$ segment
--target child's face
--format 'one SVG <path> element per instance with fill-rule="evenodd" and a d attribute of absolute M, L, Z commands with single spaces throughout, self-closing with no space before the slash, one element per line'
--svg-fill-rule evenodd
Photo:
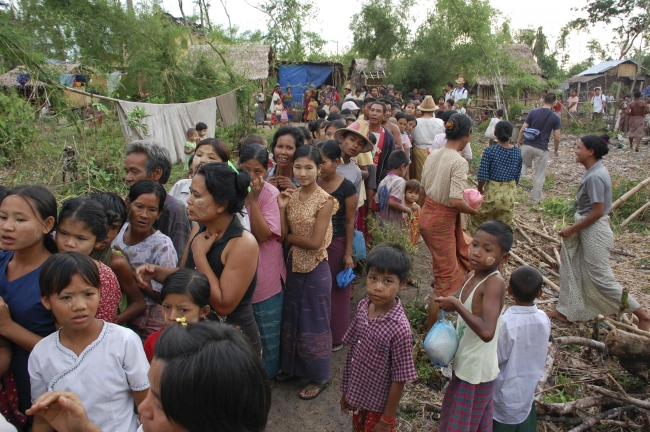
<path fill-rule="evenodd" d="M 410 189 L 406 191 L 405 196 L 405 200 L 410 203 L 413 203 L 418 201 L 420 197 L 420 192 L 412 189 Z"/>
<path fill-rule="evenodd" d="M 334 140 L 335 138 L 335 132 L 339 129 L 335 126 L 331 126 L 327 128 L 325 134 L 325 140 Z"/>
<path fill-rule="evenodd" d="M 377 307 L 385 306 L 395 301 L 395 298 L 400 289 L 406 286 L 406 280 L 401 282 L 396 274 L 383 273 L 374 268 L 370 268 L 368 272 L 366 281 L 368 297 L 373 304 Z"/>
<path fill-rule="evenodd" d="M 56 244 L 59 252 L 75 251 L 86 255 L 90 255 L 99 242 L 97 242 L 96 237 L 85 222 L 79 221 L 68 218 L 59 222 L 56 232 Z"/>
<path fill-rule="evenodd" d="M 104 250 L 111 245 L 113 241 L 116 237 L 120 231 L 123 225 L 121 222 L 114 222 L 113 224 L 109 225 L 108 230 L 108 234 L 107 238 L 100 242 L 96 243 L 95 250 L 103 251 Z"/>
<path fill-rule="evenodd" d="M 202 164 L 216 162 L 224 162 L 215 150 L 213 146 L 204 144 L 197 148 L 194 155 L 193 164 L 196 164 L 197 167 Z"/>
<path fill-rule="evenodd" d="M 471 269 L 479 271 L 496 268 L 500 263 L 504 259 L 510 254 L 506 253 L 503 253 L 496 236 L 487 233 L 483 231 L 477 231 L 469 247 L 469 260 Z"/>
<path fill-rule="evenodd" d="M 348 133 L 342 138 L 341 149 L 342 153 L 349 157 L 356 157 L 363 149 L 365 144 L 361 137 L 358 136 L 353 133 Z"/>
<path fill-rule="evenodd" d="M 337 160 L 333 161 L 324 155 L 322 159 L 321 171 L 321 175 L 322 177 L 326 177 L 332 175 L 336 170 L 340 163 L 340 159 L 335 159 Z"/>
<path fill-rule="evenodd" d="M 417 125 L 417 121 L 414 121 L 412 120 L 407 122 L 408 125 L 407 132 L 410 133 L 414 130 Z"/>
<path fill-rule="evenodd" d="M 325 101 L 325 105 L 329 105 L 331 104 L 331 100 L 330 98 L 326 98 Z"/>
<path fill-rule="evenodd" d="M 51 311 L 55 317 L 58 324 L 69 329 L 78 331 L 87 328 L 94 320 L 100 300 L 100 293 L 99 288 L 90 285 L 83 277 L 78 274 L 74 274 L 71 279 L 69 284 L 58 294 L 53 294 L 48 297 L 42 297 L 42 302 L 45 308 Z"/>
<path fill-rule="evenodd" d="M 199 136 L 197 132 L 193 132 L 189 134 L 187 138 L 189 142 L 195 142 Z"/>
<path fill-rule="evenodd" d="M 407 120 L 405 118 L 401 118 L 397 120 L 397 123 L 400 129 L 400 132 L 405 132 L 407 128 L 408 124 Z"/>
<path fill-rule="evenodd" d="M 43 241 L 43 236 L 48 234 L 54 224 L 54 217 L 49 217 L 44 221 L 33 210 L 33 204 L 28 203 L 27 199 L 19 196 L 9 195 L 2 202 L 0 206 L 0 231 L 2 244 L 4 250 L 13 251 L 19 251 L 33 246 L 38 243 Z"/>
<path fill-rule="evenodd" d="M 177 323 L 176 318 L 185 318 L 187 322 L 198 322 L 207 316 L 210 310 L 209 305 L 206 305 L 202 308 L 194 303 L 189 295 L 185 294 L 167 294 L 162 301 L 162 313 L 164 322 L 166 326 Z"/>
<path fill-rule="evenodd" d="M 295 160 L 293 166 L 293 173 L 296 180 L 300 183 L 301 187 L 309 186 L 316 181 L 320 167 L 312 160 L 306 157 L 302 157 Z"/>
<path fill-rule="evenodd" d="M 202 129 L 204 130 L 197 130 L 198 136 L 201 140 L 205 138 L 207 133 L 207 129 Z"/>
<path fill-rule="evenodd" d="M 253 158 L 241 163 L 239 166 L 239 169 L 248 171 L 252 179 L 260 178 L 263 180 L 266 176 L 268 170 L 268 166 L 263 166 L 260 162 Z"/>

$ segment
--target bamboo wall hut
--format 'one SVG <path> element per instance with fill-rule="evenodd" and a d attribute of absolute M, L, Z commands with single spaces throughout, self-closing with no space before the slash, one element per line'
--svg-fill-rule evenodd
<path fill-rule="evenodd" d="M 348 71 L 348 79 L 352 86 L 352 91 L 353 93 L 363 85 L 369 85 L 373 86 L 382 85 L 383 81 L 386 76 L 387 62 L 385 59 L 378 58 L 373 61 L 369 61 L 368 59 L 353 59 Z"/>
<path fill-rule="evenodd" d="M 235 72 L 245 77 L 247 80 L 257 82 L 262 88 L 267 88 L 268 84 L 268 78 L 273 74 L 274 52 L 270 45 L 223 45 L 215 47 Z M 189 47 L 190 55 L 205 55 L 218 64 L 223 64 L 221 57 L 210 45 L 194 45 Z"/>
<path fill-rule="evenodd" d="M 522 71 L 531 75 L 538 82 L 539 87 L 543 87 L 547 84 L 542 75 L 542 71 L 534 57 L 529 46 L 522 44 L 516 44 L 504 47 L 511 55 L 515 64 L 519 66 Z M 496 101 L 496 97 L 495 87 L 498 83 L 496 77 L 492 76 L 481 76 L 476 79 L 476 83 L 472 90 L 476 95 L 476 99 L 483 104 L 490 104 Z M 517 99 L 525 105 L 533 105 L 538 101 L 541 96 L 541 91 L 532 88 L 523 90 Z M 513 81 L 513 77 L 501 76 L 500 80 L 503 86 L 506 86 Z"/>
<path fill-rule="evenodd" d="M 589 100 L 591 97 L 596 87 L 600 87 L 605 93 L 610 92 L 613 84 L 618 83 L 616 93 L 614 95 L 616 100 L 622 99 L 625 95 L 619 94 L 622 86 L 630 93 L 637 90 L 641 92 L 650 81 L 650 76 L 646 73 L 649 72 L 632 60 L 624 59 L 623 60 L 607 61 L 592 67 L 576 75 L 563 84 L 563 89 L 567 90 L 568 94 L 572 90 L 576 90 L 581 101 Z"/>

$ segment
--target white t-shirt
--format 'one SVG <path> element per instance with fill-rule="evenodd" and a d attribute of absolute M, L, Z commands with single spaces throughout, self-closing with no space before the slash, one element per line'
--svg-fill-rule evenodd
<path fill-rule="evenodd" d="M 457 102 L 468 97 L 467 89 L 463 88 L 456 88 L 452 91 L 452 95 L 455 102 Z"/>
<path fill-rule="evenodd" d="M 77 394 L 87 411 L 89 420 L 104 432 L 135 432 L 140 424 L 133 409 L 134 401 L 132 391 L 143 391 L 150 387 L 148 377 L 149 366 L 141 340 L 132 330 L 110 323 L 104 323 L 102 330 L 97 338 L 78 356 L 59 342 L 60 330 L 39 341 L 30 355 L 28 365 L 30 377 L 32 398 L 35 398 L 46 392 L 59 391 L 68 391 Z"/>
<path fill-rule="evenodd" d="M 601 94 L 602 95 L 595 95 L 592 97 L 593 111 L 595 113 L 601 113 L 603 110 L 603 106 L 606 102 L 606 98 L 605 96 Z"/>

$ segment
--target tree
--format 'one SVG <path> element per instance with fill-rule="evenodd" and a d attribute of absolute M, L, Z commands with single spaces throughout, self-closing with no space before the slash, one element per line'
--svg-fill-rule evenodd
<path fill-rule="evenodd" d="M 561 43 L 565 45 L 567 36 L 573 31 L 584 31 L 597 24 L 613 25 L 614 34 L 613 43 L 618 46 L 618 59 L 624 59 L 632 49 L 637 40 L 650 37 L 650 0 L 588 0 L 588 4 L 579 10 L 587 12 L 587 18 L 580 18 L 570 21 L 563 29 L 561 36 Z"/>
<path fill-rule="evenodd" d="M 372 60 L 378 57 L 390 59 L 395 52 L 399 52 L 407 45 L 409 30 L 406 24 L 409 20 L 408 12 L 410 8 L 412 0 L 405 0 L 397 6 L 393 5 L 392 0 L 379 0 L 364 3 L 360 13 L 353 15 L 350 25 L 350 29 L 353 35 L 353 47 L 359 55 Z"/>
<path fill-rule="evenodd" d="M 302 0 L 266 0 L 257 6 L 246 3 L 269 16 L 268 32 L 264 38 L 266 42 L 272 45 L 279 59 L 290 61 L 303 61 L 320 55 L 326 42 L 318 33 L 304 29 L 305 24 L 317 19 L 317 10 L 312 4 Z"/>

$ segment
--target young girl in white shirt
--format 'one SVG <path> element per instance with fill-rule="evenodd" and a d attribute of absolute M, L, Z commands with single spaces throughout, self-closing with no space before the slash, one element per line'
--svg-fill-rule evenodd
<path fill-rule="evenodd" d="M 91 421 L 104 432 L 136 432 L 139 423 L 134 411 L 135 406 L 145 399 L 149 385 L 148 375 L 149 366 L 139 337 L 131 330 L 95 318 L 100 298 L 100 282 L 97 266 L 91 258 L 78 252 L 65 252 L 53 255 L 43 264 L 39 279 L 43 305 L 52 312 L 61 329 L 38 342 L 30 355 L 28 365 L 30 377 L 32 398 L 36 398 L 46 392 L 67 391 L 76 393 L 85 407 L 89 409 Z M 54 431 L 44 417 L 35 415 L 32 432 Z"/>

